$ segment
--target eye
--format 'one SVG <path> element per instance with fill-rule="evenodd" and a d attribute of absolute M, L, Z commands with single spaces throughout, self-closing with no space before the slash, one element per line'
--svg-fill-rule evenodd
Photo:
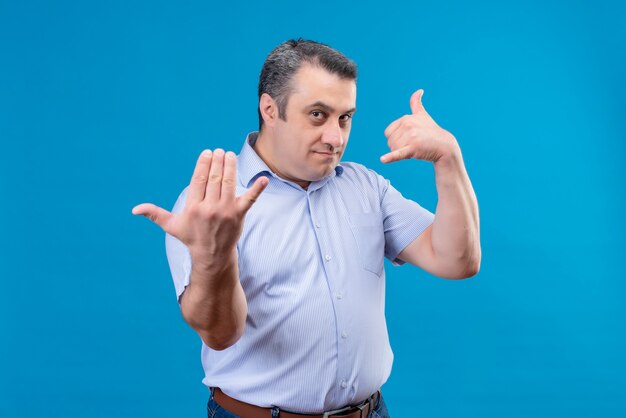
<path fill-rule="evenodd" d="M 311 115 L 314 119 L 322 119 L 324 117 L 324 113 L 320 111 L 313 111 L 312 110 Z"/>
<path fill-rule="evenodd" d="M 350 114 L 343 114 L 345 115 L 341 115 L 339 118 L 340 123 L 345 124 L 349 122 L 352 117 L 352 115 Z"/>

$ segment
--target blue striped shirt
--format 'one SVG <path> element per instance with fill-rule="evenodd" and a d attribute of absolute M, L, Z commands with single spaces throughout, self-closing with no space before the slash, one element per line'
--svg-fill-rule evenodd
<path fill-rule="evenodd" d="M 405 198 L 381 176 L 359 164 L 342 162 L 328 177 L 311 183 L 307 190 L 274 174 L 256 153 L 250 143 L 256 140 L 256 132 L 248 136 L 238 159 L 237 195 L 241 195 L 260 175 L 270 178 L 268 186 L 247 214 L 237 247 L 240 279 L 247 298 L 248 312 L 244 334 L 233 346 L 218 352 L 202 345 L 201 358 L 205 373 L 204 384 L 221 388 L 225 393 L 244 402 L 266 407 L 274 405 L 293 412 L 318 413 L 361 401 L 381 387 L 390 374 L 393 359 L 385 319 L 385 283 L 384 256 L 396 264 L 402 264 L 397 255 L 432 223 L 434 215 L 416 203 Z M 188 250 L 179 240 L 166 235 L 167 254 L 178 298 L 190 282 L 191 260 Z M 183 209 L 187 192 L 185 188 L 172 210 L 177 213 Z"/>

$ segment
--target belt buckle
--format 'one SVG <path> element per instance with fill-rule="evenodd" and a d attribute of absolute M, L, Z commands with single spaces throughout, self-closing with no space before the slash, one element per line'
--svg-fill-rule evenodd
<path fill-rule="evenodd" d="M 328 418 L 335 414 L 339 414 L 340 413 L 345 412 L 353 408 L 359 409 L 362 417 L 364 409 L 368 406 L 370 414 L 374 409 L 373 399 L 377 392 L 371 396 L 360 404 L 359 405 L 351 406 L 349 405 L 343 408 L 329 411 L 323 414 L 322 418 Z"/>
<path fill-rule="evenodd" d="M 346 407 L 339 409 L 329 411 L 324 413 L 322 417 L 323 418 L 329 418 L 333 415 L 348 411 L 348 410 L 352 409 L 352 406 L 346 406 Z"/>

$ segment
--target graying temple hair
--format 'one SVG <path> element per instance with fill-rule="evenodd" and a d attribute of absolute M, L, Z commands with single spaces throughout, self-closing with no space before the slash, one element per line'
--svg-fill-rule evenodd
<path fill-rule="evenodd" d="M 285 113 L 291 89 L 291 79 L 304 62 L 317 66 L 346 79 L 357 80 L 357 67 L 354 62 L 338 51 L 324 44 L 317 42 L 300 38 L 296 40 L 289 40 L 281 44 L 271 51 L 264 63 L 259 77 L 258 94 L 259 100 L 263 93 L 266 93 L 276 101 L 280 118 L 286 120 Z M 263 119 L 259 108 L 258 112 L 259 120 L 259 131 L 263 125 Z"/>

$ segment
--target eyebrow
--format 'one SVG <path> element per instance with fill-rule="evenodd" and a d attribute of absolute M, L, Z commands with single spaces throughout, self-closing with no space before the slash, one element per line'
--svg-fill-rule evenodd
<path fill-rule="evenodd" d="M 331 106 L 321 101 L 318 101 L 314 103 L 308 106 L 307 105 L 307 109 L 318 107 L 327 112 L 330 113 L 334 112 L 335 109 Z M 343 113 L 352 113 L 356 112 L 356 108 L 354 107 L 350 109 Z"/>

